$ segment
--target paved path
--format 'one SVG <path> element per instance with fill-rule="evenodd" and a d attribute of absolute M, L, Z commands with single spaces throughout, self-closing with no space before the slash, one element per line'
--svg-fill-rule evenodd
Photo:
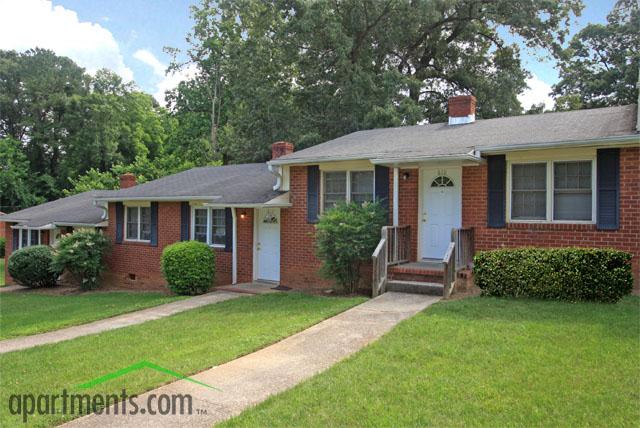
<path fill-rule="evenodd" d="M 173 302 L 92 322 L 45 333 L 4 340 L 0 341 L 0 354 L 47 344 L 58 342 L 138 324 L 148 321 L 166 317 L 177 313 L 207 305 L 243 296 L 238 293 L 216 291 L 207 294 Z"/>
<path fill-rule="evenodd" d="M 19 285 L 9 285 L 7 286 L 0 287 L 0 293 L 5 292 L 10 292 L 14 291 L 25 290 L 29 288 Z"/>
<path fill-rule="evenodd" d="M 192 376 L 195 379 L 221 389 L 217 391 L 186 381 L 174 382 L 139 396 L 137 402 L 146 414 L 128 415 L 114 415 L 113 408 L 101 415 L 94 414 L 69 422 L 66 427 L 188 427 L 207 427 L 241 413 L 244 409 L 262 402 L 271 395 L 281 392 L 326 369 L 377 339 L 394 327 L 399 322 L 414 315 L 440 299 L 439 297 L 388 292 L 266 348 Z M 149 415 L 146 411 L 146 405 L 149 394 L 191 394 L 193 398 L 193 415 Z M 153 409 L 157 410 L 157 398 Z"/>

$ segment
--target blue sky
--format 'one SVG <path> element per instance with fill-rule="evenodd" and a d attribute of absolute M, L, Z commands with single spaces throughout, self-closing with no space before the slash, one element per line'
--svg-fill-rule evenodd
<path fill-rule="evenodd" d="M 104 66 L 113 69 L 126 78 L 135 80 L 142 90 L 160 97 L 164 90 L 172 87 L 183 77 L 189 75 L 193 70 L 186 70 L 180 75 L 166 77 L 163 71 L 170 59 L 162 50 L 165 45 L 185 49 L 187 45 L 185 39 L 192 26 L 189 8 L 196 0 L 0 0 L 0 15 L 5 17 L 0 28 L 0 49 L 10 49 L 23 50 L 38 45 L 52 49 L 60 54 L 69 56 L 90 72 Z M 525 66 L 535 76 L 528 82 L 532 89 L 520 97 L 525 107 L 532 102 L 544 101 L 550 103 L 547 94 L 551 85 L 557 81 L 558 77 L 552 60 L 538 58 L 536 53 L 523 48 L 522 55 Z M 572 23 L 572 34 L 590 22 L 604 23 L 616 0 L 583 0 L 586 6 L 582 15 Z"/>

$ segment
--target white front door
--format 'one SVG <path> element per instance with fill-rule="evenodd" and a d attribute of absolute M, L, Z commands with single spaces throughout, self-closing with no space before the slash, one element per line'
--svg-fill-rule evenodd
<path fill-rule="evenodd" d="M 257 238 L 256 244 L 257 264 L 257 279 L 278 282 L 280 279 L 280 209 L 276 208 L 269 208 L 267 209 L 256 209 L 256 216 Z"/>
<path fill-rule="evenodd" d="M 421 258 L 428 258 L 441 259 L 445 254 L 451 239 L 451 229 L 461 227 L 461 167 L 448 167 L 447 168 L 427 169 L 421 170 L 422 189 L 421 226 Z"/>

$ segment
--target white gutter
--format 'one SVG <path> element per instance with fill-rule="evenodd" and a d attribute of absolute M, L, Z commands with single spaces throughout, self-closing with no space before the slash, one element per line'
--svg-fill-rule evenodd
<path fill-rule="evenodd" d="M 96 224 L 90 223 L 66 222 L 54 222 L 48 224 L 36 227 L 24 226 L 19 224 L 11 226 L 10 225 L 11 229 L 16 229 L 47 230 L 52 230 L 60 226 L 64 227 L 68 226 L 73 227 L 106 227 L 106 223 L 105 225 L 104 222 Z"/>
<path fill-rule="evenodd" d="M 356 155 L 351 156 L 335 156 L 337 157 L 327 156 L 311 158 L 283 159 L 278 158 L 274 160 L 268 161 L 267 164 L 277 166 L 283 165 L 304 164 L 314 164 L 324 162 L 342 161 L 361 160 L 369 160 L 371 156 Z"/>
<path fill-rule="evenodd" d="M 613 143 L 618 146 L 627 146 L 640 145 L 640 135 L 633 135 L 606 137 L 595 139 L 575 141 L 566 141 L 542 143 L 518 144 L 495 146 L 491 146 L 479 148 L 478 151 L 485 154 L 498 153 L 509 151 L 518 151 L 535 149 L 552 148 L 577 147 L 587 147 Z"/>
<path fill-rule="evenodd" d="M 95 198 L 95 201 L 105 201 L 109 202 L 128 201 L 157 201 L 166 202 L 177 201 L 204 201 L 220 199 L 223 197 L 221 196 L 190 196 L 186 195 L 184 196 L 179 196 L 151 197 L 147 196 L 129 197 L 111 197 Z"/>
<path fill-rule="evenodd" d="M 474 154 L 468 153 L 468 154 L 442 155 L 426 156 L 406 157 L 382 158 L 370 159 L 371 163 L 375 165 L 384 164 L 390 164 L 411 163 L 433 161 L 449 161 L 453 160 L 482 162 L 482 159 Z"/>
<path fill-rule="evenodd" d="M 264 203 L 250 203 L 252 204 L 244 203 L 203 203 L 202 205 L 206 207 L 219 208 L 272 208 L 287 208 L 293 205 L 290 203 L 278 203 L 270 204 L 268 202 Z"/>
<path fill-rule="evenodd" d="M 237 219 L 236 208 L 232 208 L 231 213 L 232 211 L 232 284 L 237 284 Z"/>
<path fill-rule="evenodd" d="M 277 171 L 275 171 L 272 164 L 268 163 L 267 165 L 270 172 L 275 175 L 277 179 L 276 183 L 273 187 L 274 192 L 275 191 L 279 190 L 281 186 L 282 177 L 281 170 L 281 166 L 280 168 L 279 166 Z"/>

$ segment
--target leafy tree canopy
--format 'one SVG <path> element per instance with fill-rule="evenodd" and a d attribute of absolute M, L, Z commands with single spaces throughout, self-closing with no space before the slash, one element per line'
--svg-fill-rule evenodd
<path fill-rule="evenodd" d="M 637 103 L 640 55 L 640 7 L 637 0 L 618 0 L 607 18 L 607 24 L 589 24 L 573 37 L 567 49 L 562 52 L 560 63 L 560 82 L 554 86 L 557 110 L 566 110 L 582 108 L 589 108 Z"/>

